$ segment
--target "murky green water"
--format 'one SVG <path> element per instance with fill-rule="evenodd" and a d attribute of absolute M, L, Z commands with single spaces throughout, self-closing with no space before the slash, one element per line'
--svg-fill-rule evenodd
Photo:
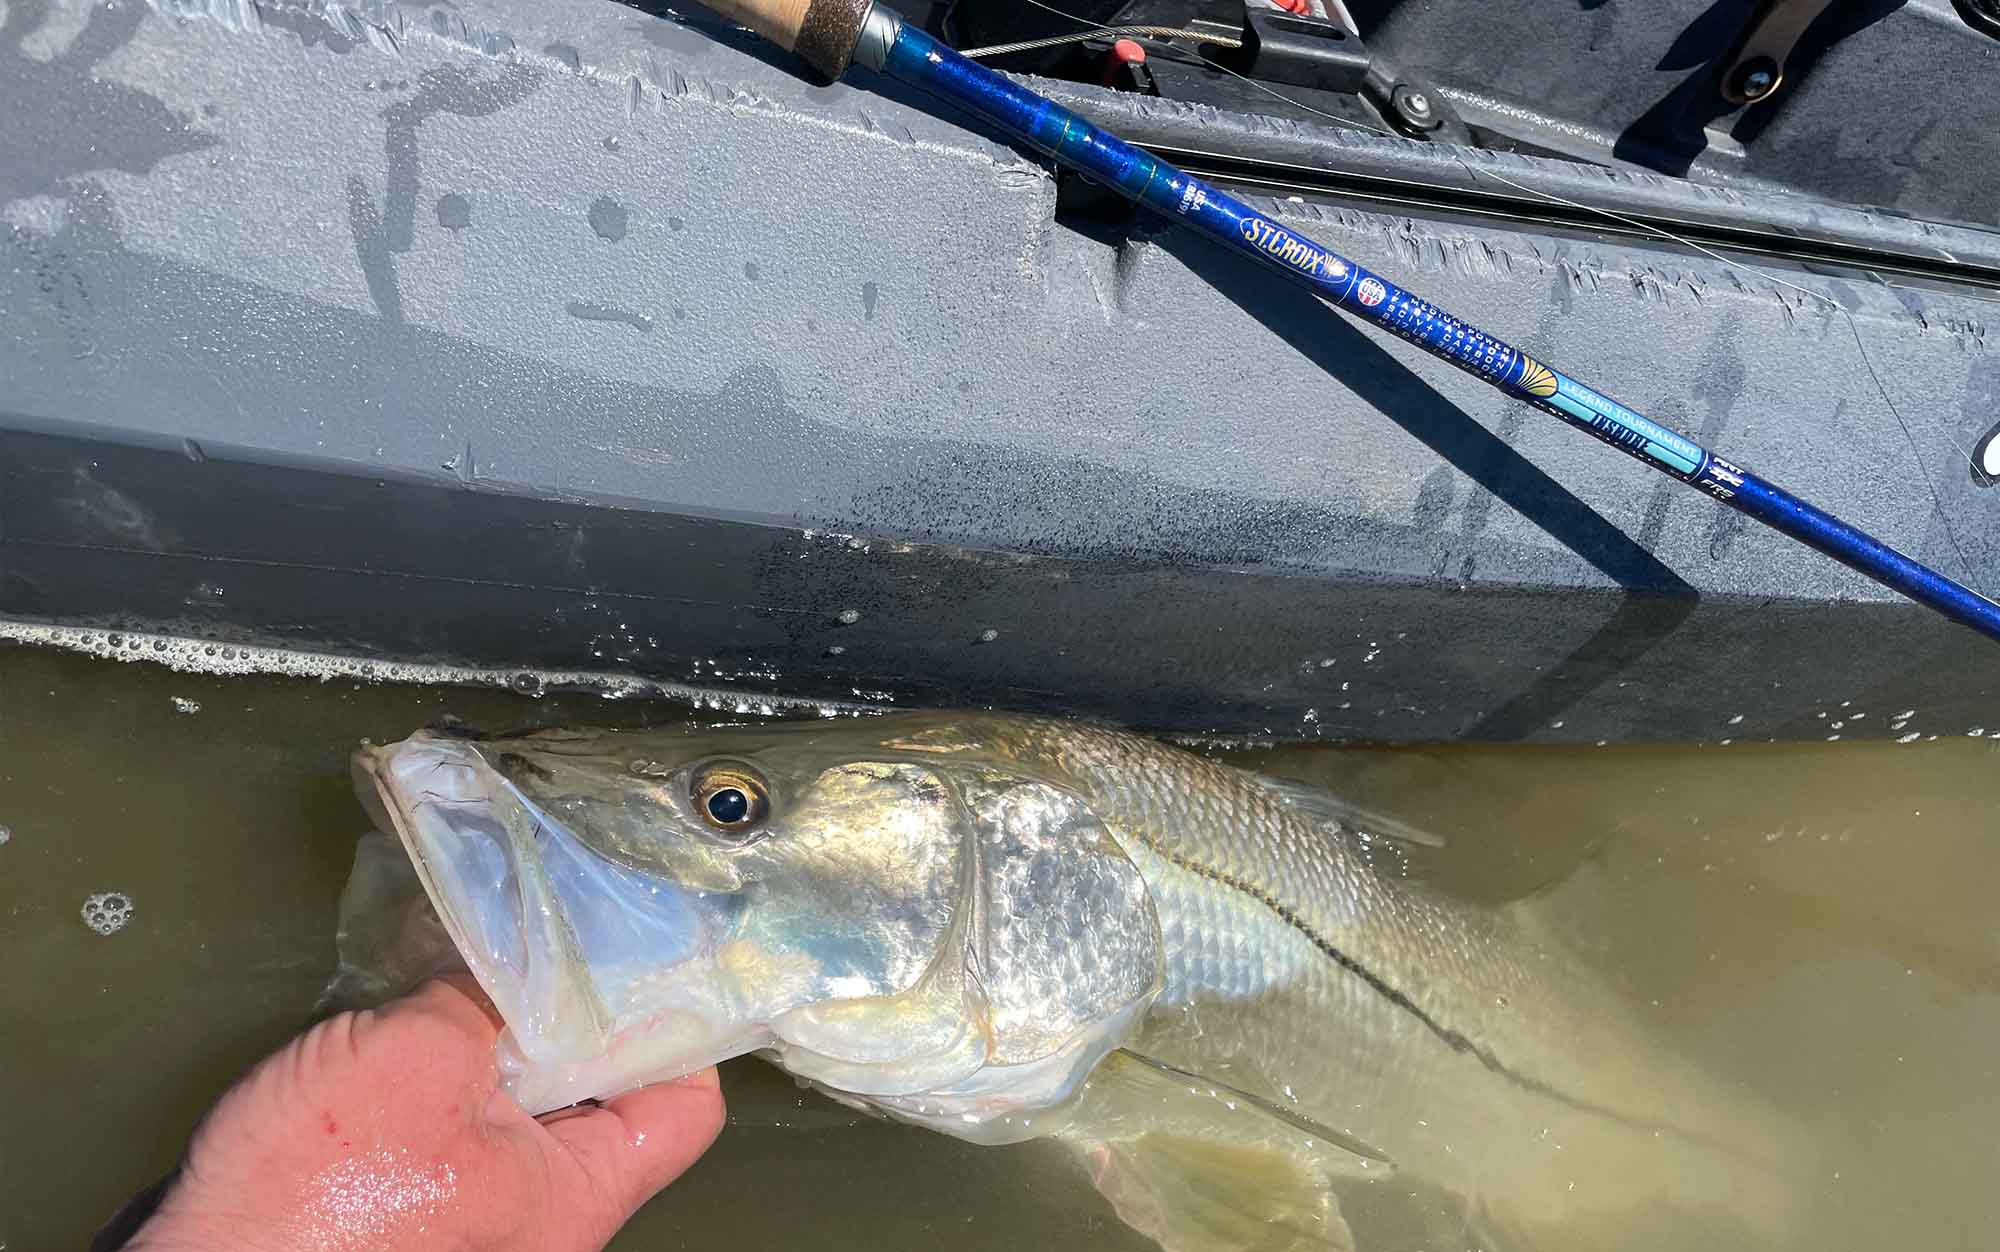
<path fill-rule="evenodd" d="M 1812 1133 L 1822 1157 L 1807 1247 L 1986 1248 L 1999 1204 L 1989 1181 L 2000 1146 L 2000 846 L 1993 743 L 1969 740 L 1905 746 L 1546 749 L 1284 749 L 1247 759 L 1274 772 L 1320 781 L 1446 835 L 1449 847 L 1421 855 L 1413 869 L 1454 891 L 1489 901 L 1527 896 L 1614 978 L 1651 1029 L 1725 1080 L 1745 1083 Z M 196 1118 L 233 1076 L 305 1023 L 331 968 L 335 905 L 363 819 L 349 792 L 345 755 L 358 738 L 394 739 L 447 712 L 489 728 L 561 723 L 642 724 L 686 719 L 679 707 L 574 697 L 185 675 L 46 652 L 0 652 L 0 1002 L 0 1246 L 9 1252 L 78 1247 L 125 1196 L 170 1168 Z M 1036 1147 L 980 1149 L 922 1131 L 858 1119 L 752 1061 L 725 1068 L 733 1124 L 713 1153 L 629 1226 L 615 1248 L 769 1248 L 806 1238 L 833 1249 L 1142 1248 L 1059 1153 Z M 123 891 L 136 907 L 126 928 L 101 937 L 79 915 L 87 896 Z"/>

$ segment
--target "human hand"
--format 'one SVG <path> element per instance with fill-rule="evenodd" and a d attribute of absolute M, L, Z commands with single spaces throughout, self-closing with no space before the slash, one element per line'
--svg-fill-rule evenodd
<path fill-rule="evenodd" d="M 715 1069 L 535 1119 L 498 1088 L 493 1052 L 500 1025 L 470 977 L 438 979 L 380 1009 L 339 1015 L 321 1023 L 261 1063 L 227 1092 L 198 1129 L 179 1177 L 127 1247 L 132 1252 L 431 1252 L 597 1252 L 640 1205 L 686 1170 L 712 1143 L 723 1125 L 723 1102 Z"/>

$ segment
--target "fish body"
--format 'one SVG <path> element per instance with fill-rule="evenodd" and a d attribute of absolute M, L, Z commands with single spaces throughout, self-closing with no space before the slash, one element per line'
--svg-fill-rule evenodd
<path fill-rule="evenodd" d="M 1724 1091 L 1650 1040 L 1621 999 L 1518 911 L 1464 905 L 1389 872 L 1337 802 L 1129 733 L 1047 719 L 980 714 L 904 714 L 858 723 L 714 731 L 565 733 L 473 742 L 423 735 L 357 757 L 363 795 L 402 837 L 453 937 L 509 1022 L 502 1067 L 529 1108 L 552 1108 L 754 1050 L 846 1102 L 984 1143 L 1051 1137 L 1075 1147 L 1123 1216 L 1170 1247 L 1348 1247 L 1354 1236 L 1341 1210 L 1414 1195 L 1422 1217 L 1400 1229 L 1490 1245 L 1678 1247 L 1676 1230 L 1730 1231 L 1765 1245 L 1783 1241 L 1794 1215 L 1784 1177 L 1801 1150 L 1742 1094 Z"/>

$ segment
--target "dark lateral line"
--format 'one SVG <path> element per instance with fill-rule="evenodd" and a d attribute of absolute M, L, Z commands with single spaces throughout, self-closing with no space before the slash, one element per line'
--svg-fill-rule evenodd
<path fill-rule="evenodd" d="M 1443 1026 L 1397 988 L 1322 937 L 1282 902 L 1259 888 L 1228 873 L 1147 840 L 1150 847 L 1176 866 L 1251 897 L 1269 909 L 1288 925 L 1308 938 L 1320 951 L 1393 1004 L 1410 1014 L 1453 1049 L 1476 1057 L 1489 1069 L 1525 1084 L 1534 1085 L 1533 1081 L 1512 1071 L 1484 1049 L 1461 1033 Z"/>
<path fill-rule="evenodd" d="M 1255 899 L 1312 942 L 1325 955 L 1358 978 L 1392 1004 L 1413 1016 L 1449 1047 L 1479 1061 L 1486 1069 L 1526 1090 L 1551 1098 L 1572 1108 L 1643 1131 L 1667 1129 L 1689 1141 L 1727 1148 L 1712 1137 L 1694 1134 L 1678 1127 L 1657 1125 L 1577 1097 L 1510 1068 L 1489 1051 L 1460 1032 L 1444 1026 L 1401 991 L 1318 934 L 1281 901 L 1261 889 L 1230 874 L 1167 848 L 1142 835 L 1149 848 L 1176 866 Z"/>

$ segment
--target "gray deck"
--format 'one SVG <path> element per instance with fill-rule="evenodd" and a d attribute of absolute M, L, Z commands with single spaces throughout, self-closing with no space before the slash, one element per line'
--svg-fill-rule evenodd
<path fill-rule="evenodd" d="M 1965 730 L 2000 680 L 2000 651 L 1397 342 L 1373 336 L 1198 240 L 1059 220 L 1050 173 L 1012 148 L 866 85 L 813 86 L 751 37 L 590 0 L 470 0 L 455 6 L 8 0 L 0 54 L 0 614 L 38 620 L 122 622 L 379 654 L 624 669 L 675 678 L 717 663 L 747 684 L 1062 708 L 1180 729 L 1370 737 L 1693 738 L 1820 735 L 1826 709 L 1924 710 L 1922 730 Z M 1982 590 L 1999 591 L 2000 498 L 1976 485 L 1963 452 L 2000 417 L 2000 360 L 1985 331 L 1994 302 L 1864 281 L 1748 271 L 1675 249 L 1456 225 L 1298 201 L 1278 216 Z M 1521 180 L 1625 177 L 1503 157 Z M 1758 199 L 1646 180 L 1653 197 Z M 1885 216 L 1867 229 L 1921 239 L 1924 228 Z"/>

